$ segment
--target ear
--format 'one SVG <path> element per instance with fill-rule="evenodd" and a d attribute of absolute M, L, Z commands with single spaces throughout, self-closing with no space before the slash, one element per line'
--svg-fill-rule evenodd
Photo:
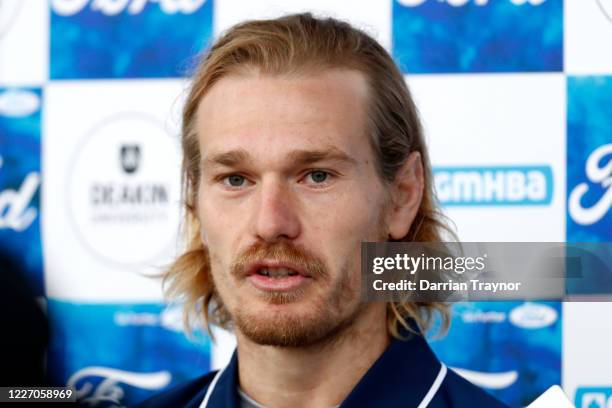
<path fill-rule="evenodd" d="M 397 240 L 401 239 L 407 235 L 412 223 L 416 216 L 422 200 L 424 185 L 423 167 L 420 152 L 412 152 L 407 159 L 398 172 L 392 186 L 391 195 L 391 202 L 389 208 L 387 223 L 390 238 Z"/>

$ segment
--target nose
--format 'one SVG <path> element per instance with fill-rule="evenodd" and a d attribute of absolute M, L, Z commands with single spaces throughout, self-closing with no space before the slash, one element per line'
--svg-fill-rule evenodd
<path fill-rule="evenodd" d="M 297 206 L 290 190 L 290 187 L 278 179 L 270 179 L 261 181 L 256 210 L 254 216 L 254 232 L 258 239 L 268 242 L 275 242 L 284 239 L 288 239 L 292 240 L 299 236 L 301 229 Z"/>

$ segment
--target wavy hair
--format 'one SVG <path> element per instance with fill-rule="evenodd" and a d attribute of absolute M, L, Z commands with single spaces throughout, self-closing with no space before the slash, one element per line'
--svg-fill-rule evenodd
<path fill-rule="evenodd" d="M 185 209 L 184 230 L 187 248 L 162 275 L 167 295 L 181 297 L 185 304 L 185 322 L 188 326 L 194 311 L 196 317 L 203 317 L 209 332 L 211 323 L 227 328 L 231 327 L 231 318 L 217 295 L 210 272 L 208 253 L 200 238 L 200 227 L 196 211 L 197 195 L 200 178 L 200 148 L 195 127 L 198 104 L 215 83 L 225 75 L 255 68 L 265 74 L 306 74 L 328 69 L 340 68 L 356 70 L 365 76 L 369 89 L 367 129 L 377 161 L 377 170 L 380 177 L 388 186 L 393 182 L 399 169 L 412 152 L 420 152 L 424 173 L 424 190 L 421 204 L 407 235 L 398 241 L 413 242 L 440 242 L 444 231 L 451 232 L 438 209 L 433 190 L 432 175 L 422 129 L 415 105 L 401 73 L 386 50 L 366 33 L 344 22 L 331 18 L 317 18 L 308 13 L 285 16 L 277 19 L 248 21 L 232 27 L 201 57 L 195 72 L 183 112 L 181 141 L 183 154 L 182 171 L 182 190 Z M 442 318 L 442 332 L 449 326 L 449 312 L 446 304 L 439 302 L 412 302 L 405 301 L 387 303 L 387 330 L 393 336 L 399 338 L 402 328 L 413 331 L 408 320 L 414 319 L 422 332 L 429 328 L 437 312 Z"/>

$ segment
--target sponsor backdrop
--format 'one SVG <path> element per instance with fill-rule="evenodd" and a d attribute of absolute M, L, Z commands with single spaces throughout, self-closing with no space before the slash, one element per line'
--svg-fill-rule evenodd
<path fill-rule="evenodd" d="M 180 111 L 194 59 L 221 31 L 242 20 L 307 10 L 348 20 L 372 34 L 389 50 L 403 71 L 421 112 L 430 148 L 439 198 L 463 241 L 612 242 L 612 0 L 285 0 L 0 0 L 0 249 L 15 257 L 48 315 L 52 330 L 47 366 L 53 383 L 74 385 L 83 401 L 103 401 L 111 406 L 130 405 L 179 382 L 223 365 L 234 347 L 232 336 L 219 331 L 216 345 L 199 329 L 187 337 L 181 326 L 180 305 L 166 303 L 155 275 L 177 254 L 180 215 L 178 134 Z M 436 352 L 449 366 L 514 407 L 525 406 L 552 384 L 560 384 L 578 407 L 612 407 L 612 367 L 610 303 L 480 302 L 455 305 L 450 335 L 431 341 Z"/>

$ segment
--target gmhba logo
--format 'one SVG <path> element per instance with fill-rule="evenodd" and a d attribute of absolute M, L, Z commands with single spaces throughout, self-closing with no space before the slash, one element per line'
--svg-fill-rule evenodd
<path fill-rule="evenodd" d="M 547 205 L 551 203 L 553 191 L 553 184 L 552 169 L 548 166 L 503 166 L 479 167 L 469 166 L 463 167 L 455 166 L 453 167 L 434 167 L 434 174 L 436 193 L 442 205 L 451 206 L 484 205 L 494 206 L 517 205 Z"/>

